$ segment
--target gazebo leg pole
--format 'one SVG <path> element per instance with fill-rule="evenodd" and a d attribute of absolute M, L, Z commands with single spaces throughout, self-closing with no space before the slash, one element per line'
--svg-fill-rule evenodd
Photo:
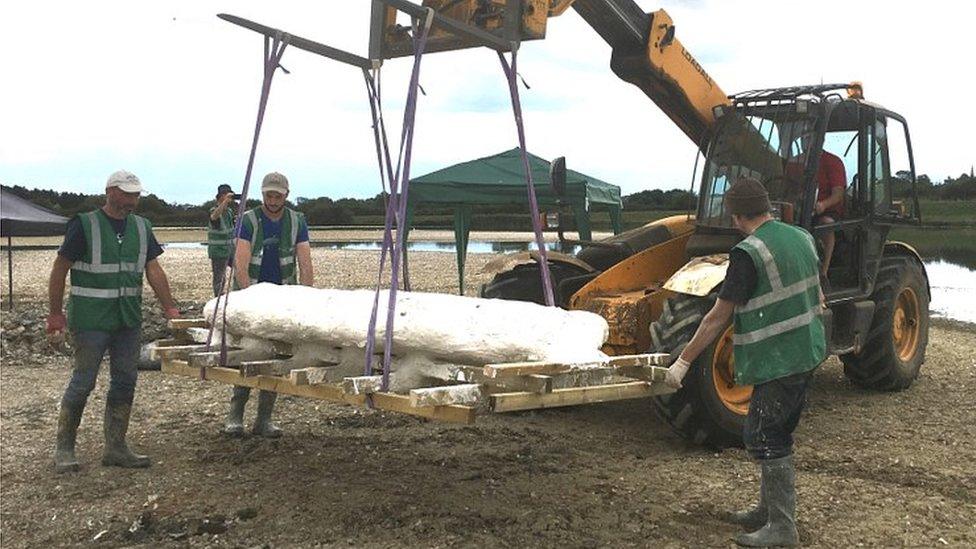
<path fill-rule="evenodd" d="M 13 311 L 12 276 L 12 240 L 10 235 L 8 235 L 8 241 L 7 245 L 8 253 L 8 301 L 9 299 L 8 307 L 8 311 Z"/>

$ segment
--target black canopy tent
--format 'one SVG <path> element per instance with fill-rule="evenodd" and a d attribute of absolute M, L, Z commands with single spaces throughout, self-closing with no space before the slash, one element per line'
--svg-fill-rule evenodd
<path fill-rule="evenodd" d="M 13 309 L 12 258 L 12 236 L 56 236 L 64 233 L 67 218 L 56 214 L 16 195 L 4 187 L 0 187 L 0 237 L 6 237 L 7 241 L 8 271 L 8 295 L 9 303 L 8 308 Z"/>

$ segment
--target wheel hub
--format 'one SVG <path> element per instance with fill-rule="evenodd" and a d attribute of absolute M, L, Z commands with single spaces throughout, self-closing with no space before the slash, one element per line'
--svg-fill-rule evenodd
<path fill-rule="evenodd" d="M 893 320 L 892 335 L 895 352 L 900 360 L 908 361 L 913 358 L 918 348 L 920 327 L 920 306 L 918 296 L 912 288 L 906 286 L 898 295 L 896 299 L 893 314 Z"/>

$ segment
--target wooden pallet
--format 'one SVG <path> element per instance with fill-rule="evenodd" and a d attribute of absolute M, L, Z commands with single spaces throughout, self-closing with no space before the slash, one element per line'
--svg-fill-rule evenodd
<path fill-rule="evenodd" d="M 328 366 L 297 362 L 289 356 L 290 347 L 287 343 L 274 344 L 274 356 L 232 347 L 228 349 L 224 364 L 220 364 L 219 352 L 207 351 L 205 344 L 194 343 L 187 329 L 206 327 L 204 319 L 182 319 L 169 322 L 175 337 L 155 342 L 153 353 L 162 363 L 161 372 L 363 407 L 369 402 L 374 408 L 455 423 L 473 423 L 477 414 L 483 412 L 496 413 L 576 405 L 646 397 L 672 392 L 664 383 L 668 354 L 645 354 L 610 357 L 604 361 L 579 363 L 531 362 L 489 364 L 482 367 L 459 365 L 450 367 L 453 376 L 439 385 L 410 388 L 408 393 L 381 392 L 381 375 L 346 377 L 340 381 L 326 382 Z"/>

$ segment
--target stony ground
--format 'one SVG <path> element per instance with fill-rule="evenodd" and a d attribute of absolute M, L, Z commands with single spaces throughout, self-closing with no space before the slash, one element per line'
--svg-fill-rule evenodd
<path fill-rule="evenodd" d="M 101 417 L 107 378 L 104 374 L 89 402 L 79 437 L 80 456 L 86 464 L 79 474 L 55 476 L 51 462 L 57 404 L 70 371 L 69 357 L 49 350 L 43 340 L 44 288 L 53 251 L 15 253 L 16 312 L 3 314 L 0 414 L 0 545 L 14 547 L 98 544 L 108 546 L 504 546 L 570 546 L 728 547 L 736 528 L 722 521 L 723 511 L 746 504 L 756 493 L 757 471 L 740 449 L 714 453 L 686 445 L 653 416 L 649 402 L 641 400 L 480 418 L 474 426 L 457 426 L 283 396 L 276 414 L 287 434 L 279 441 L 225 439 L 218 433 L 229 395 L 227 386 L 142 371 L 130 437 L 133 446 L 153 457 L 153 468 L 141 471 L 108 470 L 99 465 Z M 913 387 L 896 395 L 865 392 L 850 386 L 835 359 L 818 369 L 808 411 L 797 433 L 799 528 L 804 545 L 816 547 L 885 546 L 968 547 L 976 544 L 976 333 L 970 327 L 938 322 L 932 329 L 927 362 Z M 315 250 L 316 284 L 343 287 L 368 287 L 375 278 L 376 254 Z M 208 266 L 200 250 L 169 250 L 162 260 L 180 300 L 191 316 L 208 291 Z M 426 291 L 455 291 L 453 254 L 419 253 L 411 256 L 417 288 Z M 151 299 L 147 336 L 165 333 Z M 491 256 L 469 258 L 472 273 Z M 471 276 L 471 290 L 484 278 Z"/>

